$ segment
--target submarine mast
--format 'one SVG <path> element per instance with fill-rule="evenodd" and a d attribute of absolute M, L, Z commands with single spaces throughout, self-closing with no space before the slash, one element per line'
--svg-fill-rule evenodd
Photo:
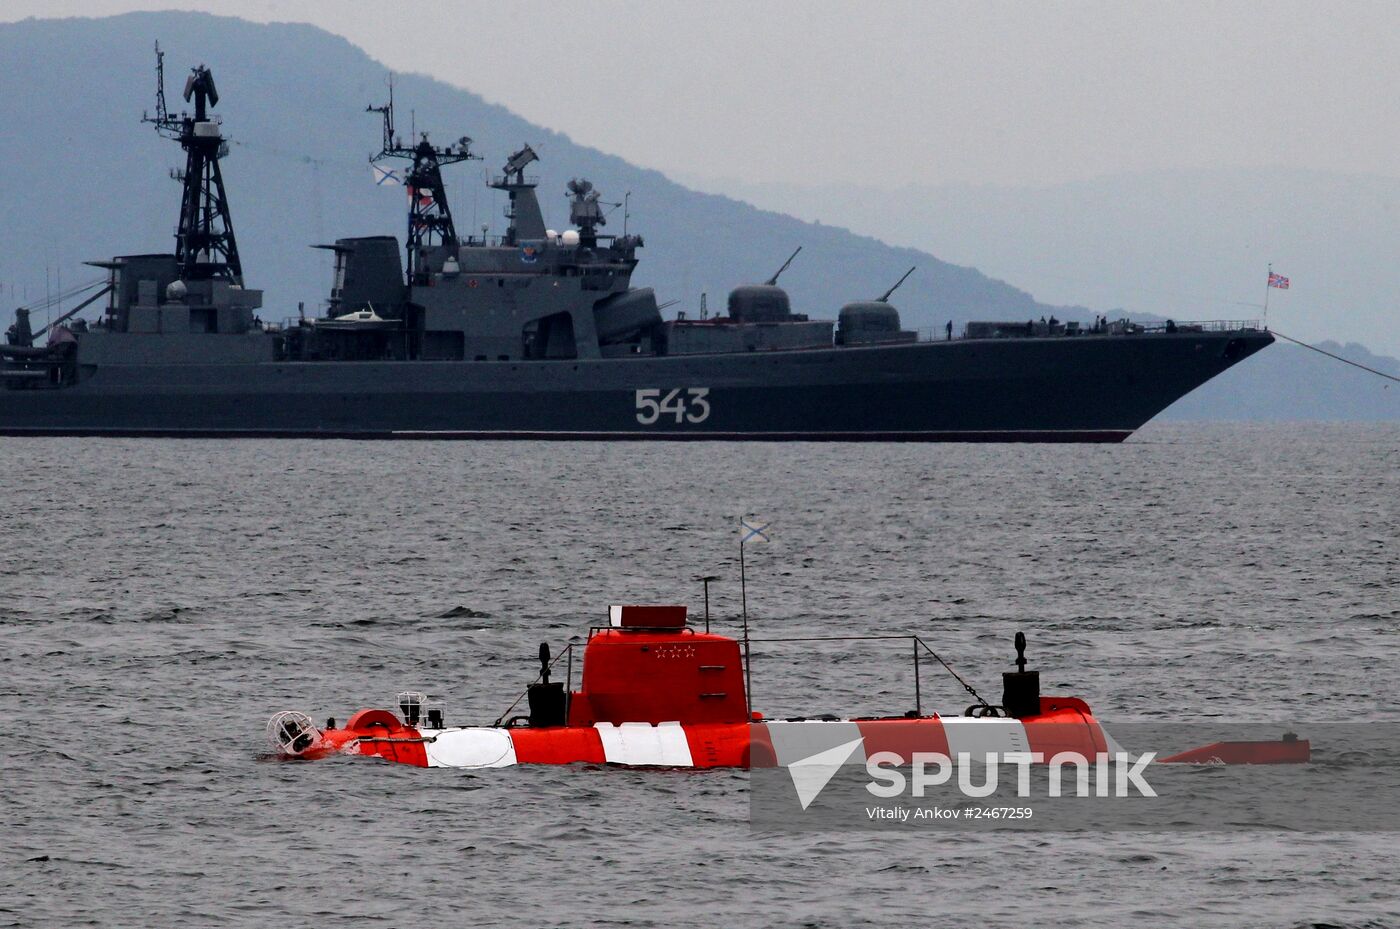
<path fill-rule="evenodd" d="M 187 154 L 185 170 L 171 174 L 184 185 L 177 233 L 176 258 L 182 280 L 190 281 L 223 279 L 242 287 L 242 271 L 219 162 L 228 152 L 227 142 L 222 136 L 219 118 L 209 116 L 208 108 L 217 105 L 219 97 L 211 71 L 203 65 L 193 68 L 185 83 L 183 99 L 195 105 L 194 114 L 171 115 L 167 109 L 164 88 L 163 53 L 156 42 L 157 76 L 157 107 L 154 117 L 143 114 L 143 121 L 152 123 L 162 136 L 178 141 Z"/>
<path fill-rule="evenodd" d="M 403 180 L 408 192 L 407 255 L 406 279 L 410 286 L 428 283 L 428 271 L 424 264 L 425 252 L 434 246 L 455 247 L 459 242 L 446 196 L 441 174 L 441 166 L 481 158 L 470 152 L 471 138 L 463 135 L 454 146 L 438 147 L 430 143 L 426 132 L 420 133 L 418 141 L 408 145 L 395 135 L 393 91 L 391 82 L 389 100 L 384 106 L 368 106 L 365 111 L 382 114 L 383 121 L 383 138 L 381 151 L 369 159 L 373 164 L 387 158 L 403 158 L 412 162 Z"/>

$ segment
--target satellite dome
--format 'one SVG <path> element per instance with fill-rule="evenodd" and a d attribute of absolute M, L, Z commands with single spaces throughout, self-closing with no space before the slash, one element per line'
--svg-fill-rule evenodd
<path fill-rule="evenodd" d="M 577 246 L 580 241 L 580 235 L 578 231 L 574 229 L 570 229 L 563 232 L 561 238 L 561 244 L 567 247 Z"/>
<path fill-rule="evenodd" d="M 166 296 L 169 301 L 180 301 L 184 299 L 188 292 L 187 285 L 181 280 L 175 280 L 168 285 L 166 289 Z"/>

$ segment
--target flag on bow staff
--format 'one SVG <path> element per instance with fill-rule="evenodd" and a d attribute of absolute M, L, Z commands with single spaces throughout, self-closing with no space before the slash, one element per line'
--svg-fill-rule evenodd
<path fill-rule="evenodd" d="M 1269 296 L 1272 289 L 1289 289 L 1290 285 L 1290 279 L 1286 277 L 1273 272 L 1271 263 L 1268 268 L 1266 289 L 1263 310 L 1264 325 L 1267 329 Z"/>

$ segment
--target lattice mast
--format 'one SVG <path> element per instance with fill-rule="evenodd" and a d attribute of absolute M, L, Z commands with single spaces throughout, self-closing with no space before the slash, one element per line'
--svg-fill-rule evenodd
<path fill-rule="evenodd" d="M 178 141 L 187 154 L 184 172 L 172 171 L 172 176 L 183 184 L 181 208 L 176 234 L 176 257 L 183 280 L 225 279 L 242 287 L 242 270 L 219 162 L 228 152 L 219 119 L 210 115 L 208 109 L 218 104 L 219 97 L 211 71 L 202 65 L 192 69 L 183 89 L 183 99 L 194 104 L 194 113 L 169 114 L 164 89 L 163 53 L 157 44 L 157 108 L 154 116 L 143 114 L 143 121 L 152 123 L 162 136 Z"/>
<path fill-rule="evenodd" d="M 464 135 L 453 145 L 438 148 L 429 142 L 427 132 L 420 133 L 417 141 L 407 145 L 395 134 L 393 91 L 391 83 L 388 103 L 382 106 L 368 106 L 365 111 L 382 114 L 383 121 L 383 138 L 381 151 L 370 159 L 373 164 L 387 158 L 403 158 L 411 163 L 403 180 L 408 192 L 408 210 L 406 256 L 406 277 L 409 285 L 428 283 L 429 270 L 424 266 L 425 252 L 436 246 L 456 247 L 458 240 L 441 176 L 441 166 L 481 158 L 470 152 L 471 139 Z"/>

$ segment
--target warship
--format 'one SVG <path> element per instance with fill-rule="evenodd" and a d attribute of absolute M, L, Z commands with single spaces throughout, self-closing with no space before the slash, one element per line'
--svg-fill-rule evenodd
<path fill-rule="evenodd" d="M 79 304 L 36 331 L 27 308 L 18 309 L 0 352 L 0 434 L 90 436 L 937 441 L 1121 441 L 1172 402 L 1274 341 L 1266 329 L 1252 322 L 1221 321 L 1146 325 L 1103 319 L 1090 326 L 1054 320 L 972 322 L 929 339 L 905 328 L 891 298 L 902 279 L 877 299 L 846 304 L 831 320 L 796 313 L 778 281 L 799 250 L 768 281 L 734 287 L 723 313 L 679 311 L 668 320 L 652 288 L 631 286 L 642 236 L 609 234 L 600 192 L 585 178 L 566 185 L 571 229 L 547 229 L 529 167 L 538 158 L 528 144 L 511 155 L 488 185 L 507 194 L 509 225 L 501 235 L 458 234 L 441 169 L 477 157 L 469 137 L 441 147 L 420 132 L 405 141 L 395 132 L 393 103 L 368 109 L 382 117 L 382 149 L 371 162 L 408 192 L 406 242 L 389 235 L 343 238 L 327 245 L 334 277 L 324 311 L 263 321 L 261 291 L 245 286 L 220 162 L 228 151 L 211 70 L 192 68 L 182 96 L 193 112 L 174 114 L 165 105 L 163 61 L 157 46 L 157 107 L 145 120 L 183 148 L 182 195 L 173 254 L 133 254 L 90 263 L 107 272 Z M 105 306 L 92 322 L 78 314 L 105 296 Z"/>

